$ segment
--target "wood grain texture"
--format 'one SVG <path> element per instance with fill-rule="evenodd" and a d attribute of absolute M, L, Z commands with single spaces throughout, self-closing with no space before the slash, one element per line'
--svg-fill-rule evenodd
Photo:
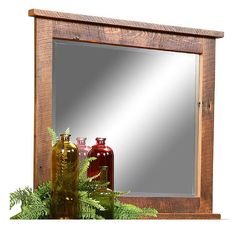
<path fill-rule="evenodd" d="M 180 219 L 184 220 L 188 219 L 189 220 L 217 220 L 221 219 L 221 215 L 219 214 L 195 213 L 161 213 L 159 214 L 158 214 L 157 218 L 141 218 L 144 219 L 166 220 L 173 220 L 177 219 L 182 220 Z"/>
<path fill-rule="evenodd" d="M 205 36 L 207 37 L 220 38 L 224 36 L 224 33 L 220 31 L 216 31 L 208 30 L 198 29 L 183 27 L 163 25 L 133 21 L 121 20 L 102 17 L 91 16 L 76 14 L 67 13 L 44 10 L 36 9 L 32 9 L 28 12 L 29 16 L 60 20 L 67 21 L 80 22 L 84 22 L 94 24 L 104 25 L 123 28 L 123 27 L 135 29 L 143 29 L 151 31 L 166 33 L 170 33 L 186 35 Z"/>
<path fill-rule="evenodd" d="M 87 24 L 79 23 L 75 23 L 59 21 L 53 21 L 54 29 L 53 34 L 54 38 L 80 41 L 97 43 L 108 44 L 123 46 L 138 47 L 143 48 L 156 49 L 173 51 L 193 53 L 199 54 L 202 53 L 202 43 L 201 38 L 190 36 L 176 35 L 172 34 L 160 33 L 151 32 L 143 30 L 128 29 L 115 27 L 104 26 Z"/>
<path fill-rule="evenodd" d="M 47 127 L 51 127 L 52 123 L 52 21 L 49 20 L 36 18 L 35 21 L 35 111 L 34 134 L 34 187 L 36 187 L 40 184 L 50 179 L 50 169 L 51 165 L 50 161 L 51 157 L 51 143 L 50 138 L 47 132 Z"/>
<path fill-rule="evenodd" d="M 201 89 L 200 98 L 200 128 L 199 136 L 200 144 L 199 148 L 200 164 L 200 182 L 199 180 L 200 188 L 200 205 L 199 212 L 212 213 L 212 203 L 213 181 L 213 152 L 214 130 L 214 99 L 215 77 L 215 40 L 213 39 L 203 38 L 203 53 L 200 59 L 200 85 Z"/>
<path fill-rule="evenodd" d="M 213 163 L 213 140 L 214 118 L 214 93 L 215 71 L 215 37 L 223 37 L 223 33 L 219 32 L 214 35 L 211 31 L 204 32 L 193 29 L 164 26 L 135 22 L 131 22 L 102 18 L 36 10 L 31 10 L 30 15 L 35 17 L 35 120 L 34 163 L 34 186 L 36 187 L 41 183 L 50 179 L 50 169 L 51 147 L 50 138 L 47 132 L 47 127 L 52 126 L 52 43 L 55 38 L 59 39 L 125 46 L 152 49 L 156 49 L 200 54 L 199 122 L 198 153 L 198 182 L 197 195 L 195 198 L 163 197 L 124 197 L 120 198 L 122 202 L 131 203 L 135 204 L 141 207 L 155 207 L 160 213 L 158 219 L 220 219 L 220 214 L 212 214 L 212 191 Z"/>
<path fill-rule="evenodd" d="M 140 207 L 154 208 L 158 210 L 158 212 L 163 213 L 169 213 L 173 212 L 178 213 L 190 212 L 193 213 L 198 211 L 200 204 L 200 198 L 177 197 L 176 197 L 120 197 L 119 200 L 124 203 L 127 203 L 134 204 Z"/>

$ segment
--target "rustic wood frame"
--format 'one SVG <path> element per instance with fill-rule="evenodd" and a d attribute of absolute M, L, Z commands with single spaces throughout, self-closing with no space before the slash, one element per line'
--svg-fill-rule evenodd
<path fill-rule="evenodd" d="M 89 16 L 33 9 L 29 11 L 29 16 L 35 17 L 35 114 L 34 118 L 35 122 L 34 131 L 34 187 L 45 181 L 50 179 L 50 162 L 51 150 L 50 141 L 47 131 L 47 127 L 52 127 L 52 55 L 53 39 L 59 39 L 117 45 L 173 51 L 200 54 L 199 102 L 198 147 L 198 180 L 197 195 L 193 197 L 124 197 L 120 199 L 124 202 L 134 203 L 142 207 L 155 207 L 160 213 L 158 219 L 220 219 L 220 214 L 212 214 L 212 207 L 213 164 L 213 143 L 214 121 L 214 95 L 215 73 L 215 39 L 224 36 L 224 32 L 161 25 Z"/>

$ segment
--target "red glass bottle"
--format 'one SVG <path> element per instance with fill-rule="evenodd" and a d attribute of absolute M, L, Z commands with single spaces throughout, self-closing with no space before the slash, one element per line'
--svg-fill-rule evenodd
<path fill-rule="evenodd" d="M 88 170 L 87 175 L 89 177 L 91 177 L 100 173 L 100 166 L 108 166 L 108 174 L 107 178 L 110 183 L 107 187 L 113 190 L 114 190 L 114 155 L 113 151 L 110 147 L 105 145 L 105 142 L 106 138 L 102 138 L 98 137 L 97 139 L 96 137 L 96 145 L 92 146 L 91 150 L 88 153 L 88 157 L 94 157 L 98 158 L 94 161 L 92 161 Z"/>
<path fill-rule="evenodd" d="M 81 166 L 83 162 L 86 157 L 88 157 L 88 153 L 91 149 L 91 147 L 86 145 L 86 142 L 87 138 L 82 137 L 78 137 L 76 138 L 78 151 L 79 155 L 79 159 L 81 164 Z"/>

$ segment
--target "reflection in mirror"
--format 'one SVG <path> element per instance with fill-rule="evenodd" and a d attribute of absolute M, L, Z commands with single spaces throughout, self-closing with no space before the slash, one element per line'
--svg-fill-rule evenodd
<path fill-rule="evenodd" d="M 68 127 L 72 129 L 72 139 L 74 143 L 77 136 L 87 137 L 88 145 L 95 145 L 95 137 L 107 137 L 106 144 L 114 149 L 115 159 L 115 190 L 132 191 L 130 195 L 135 196 L 194 196 L 196 192 L 196 180 L 197 104 L 196 93 L 197 95 L 198 66 L 199 56 L 194 54 L 182 53 L 90 43 L 59 40 L 54 40 L 53 47 L 53 126 L 58 134 Z"/>

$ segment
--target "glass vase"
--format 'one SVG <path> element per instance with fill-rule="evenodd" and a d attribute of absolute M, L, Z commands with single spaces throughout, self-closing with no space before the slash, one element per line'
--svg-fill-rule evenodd
<path fill-rule="evenodd" d="M 52 218 L 57 219 L 72 219 L 77 218 L 77 180 L 79 159 L 78 156 L 78 151 L 76 145 L 70 142 L 70 134 L 61 134 L 60 138 L 57 142 L 53 147 L 52 152 L 52 199 L 51 212 Z"/>
<path fill-rule="evenodd" d="M 104 211 L 96 209 L 96 214 L 106 219 L 113 219 L 114 209 L 114 195 L 112 190 L 108 188 L 103 186 L 91 193 L 91 197 L 99 202 L 105 209 Z M 100 177 L 101 175 L 100 182 L 101 184 L 106 183 L 108 180 L 108 173 L 109 169 L 108 166 L 100 166 L 100 173 L 101 171 Z"/>
<path fill-rule="evenodd" d="M 92 146 L 91 150 L 88 153 L 88 157 L 94 157 L 98 158 L 96 160 L 91 162 L 87 174 L 88 177 L 91 177 L 96 175 L 100 173 L 100 166 L 107 166 L 108 168 L 108 174 L 107 178 L 110 183 L 107 187 L 113 190 L 114 190 L 114 155 L 113 151 L 110 147 L 105 145 L 106 138 L 98 138 L 100 137 L 96 138 L 96 145 Z M 98 180 L 101 178 L 99 177 L 96 179 Z"/>
<path fill-rule="evenodd" d="M 84 160 L 88 157 L 88 153 L 91 149 L 91 147 L 86 145 L 86 142 L 87 138 L 82 137 L 78 137 L 76 138 L 78 151 L 80 166 L 82 166 Z"/>

